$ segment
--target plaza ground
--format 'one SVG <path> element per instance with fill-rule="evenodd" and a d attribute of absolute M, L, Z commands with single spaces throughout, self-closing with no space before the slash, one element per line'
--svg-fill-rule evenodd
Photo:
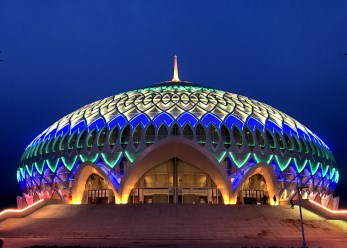
<path fill-rule="evenodd" d="M 95 247 L 233 247 L 298 247 L 302 245 L 299 211 L 297 207 L 293 210 L 286 206 L 252 205 L 209 205 L 187 204 L 139 204 L 117 205 L 74 205 L 52 204 L 44 207 L 23 218 L 9 218 L 0 222 L 0 237 L 4 242 L 4 247 L 28 247 L 34 245 L 53 245 L 68 246 L 77 245 Z M 303 209 L 305 231 L 308 247 L 347 247 L 347 222 L 343 220 L 337 220 L 327 219 L 307 209 Z"/>

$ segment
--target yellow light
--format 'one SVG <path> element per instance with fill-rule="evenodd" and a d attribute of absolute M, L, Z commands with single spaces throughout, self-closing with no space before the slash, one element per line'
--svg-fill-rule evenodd
<path fill-rule="evenodd" d="M 316 201 L 310 200 L 309 200 L 310 202 L 316 205 L 329 212 L 335 214 L 347 214 L 347 210 L 332 210 L 320 204 L 315 202 Z"/>
<path fill-rule="evenodd" d="M 174 73 L 172 81 L 175 82 L 180 82 L 180 80 L 178 76 L 178 68 L 177 55 L 175 55 L 174 58 Z"/>
<path fill-rule="evenodd" d="M 8 209 L 1 212 L 0 211 L 0 216 L 3 215 L 7 213 L 21 213 L 35 206 L 45 200 L 43 199 L 40 200 L 34 203 L 33 204 L 28 206 L 24 208 L 19 210 L 17 209 Z"/>

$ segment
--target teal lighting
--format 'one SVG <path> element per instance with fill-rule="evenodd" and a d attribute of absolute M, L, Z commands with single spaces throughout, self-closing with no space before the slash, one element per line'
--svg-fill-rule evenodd
<path fill-rule="evenodd" d="M 115 165 L 117 164 L 121 157 L 122 153 L 123 152 L 117 152 L 119 153 L 114 153 L 115 157 L 115 159 L 108 159 L 106 155 L 107 154 L 101 153 L 101 155 L 104 161 L 109 167 L 114 168 Z"/>
<path fill-rule="evenodd" d="M 95 163 L 97 159 L 99 154 L 97 153 L 95 154 L 94 154 L 90 156 L 85 155 L 81 154 L 79 155 L 81 159 L 82 162 L 91 161 L 89 162 Z"/>
<path fill-rule="evenodd" d="M 291 157 L 287 158 L 282 158 L 276 155 L 275 156 L 277 162 L 277 166 L 278 165 L 281 171 L 285 170 L 288 166 L 292 158 Z"/>
<path fill-rule="evenodd" d="M 47 161 L 46 159 L 47 165 L 54 174 L 56 170 L 59 162 L 60 158 L 57 158 L 55 162 L 53 161 L 55 160 L 51 161 L 47 159 Z"/>
<path fill-rule="evenodd" d="M 298 173 L 301 173 L 305 167 L 308 161 L 306 158 L 303 162 L 304 163 L 300 163 L 299 160 L 298 162 L 296 158 L 294 158 L 294 163 L 297 169 Z"/>
<path fill-rule="evenodd" d="M 70 172 L 76 163 L 78 156 L 77 154 L 75 157 L 74 156 L 72 160 L 68 159 L 70 158 L 61 157 L 63 163 L 66 168 L 67 168 Z"/>
<path fill-rule="evenodd" d="M 232 152 L 229 152 L 230 156 L 232 159 L 232 160 L 238 168 L 241 168 L 248 160 L 251 155 L 251 153 L 249 153 L 245 154 L 243 158 L 238 158 L 235 156 L 234 156 Z"/>

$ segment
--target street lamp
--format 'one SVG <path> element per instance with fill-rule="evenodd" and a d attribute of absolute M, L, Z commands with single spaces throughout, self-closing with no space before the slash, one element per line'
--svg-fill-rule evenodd
<path fill-rule="evenodd" d="M 308 247 L 306 245 L 305 235 L 304 232 L 304 228 L 302 215 L 301 202 L 301 190 L 304 188 L 308 188 L 308 186 L 298 186 L 298 190 L 299 206 L 300 218 L 301 226 L 302 234 L 303 244 L 303 248 L 304 248 Z"/>

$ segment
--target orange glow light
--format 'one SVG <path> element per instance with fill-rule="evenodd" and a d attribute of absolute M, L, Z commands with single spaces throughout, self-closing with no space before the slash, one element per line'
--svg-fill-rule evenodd
<path fill-rule="evenodd" d="M 31 205 L 19 210 L 17 209 L 8 209 L 1 212 L 0 211 L 0 216 L 1 216 L 7 213 L 21 213 L 28 209 L 29 209 L 35 206 L 45 200 L 43 199 L 40 200 Z"/>

